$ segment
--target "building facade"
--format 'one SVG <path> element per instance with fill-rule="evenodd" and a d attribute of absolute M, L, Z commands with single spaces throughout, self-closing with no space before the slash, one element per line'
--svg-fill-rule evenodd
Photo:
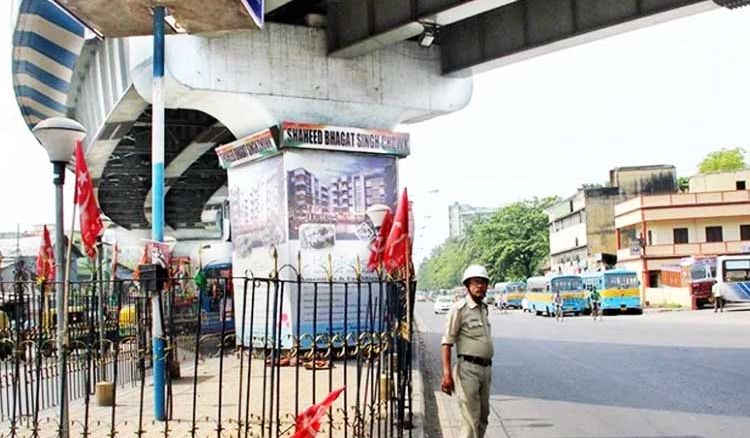
<path fill-rule="evenodd" d="M 620 167 L 610 171 L 610 180 L 608 186 L 581 188 L 572 196 L 548 208 L 550 245 L 550 271 L 556 273 L 573 273 L 604 268 L 615 264 L 617 246 L 614 219 L 614 208 L 616 204 L 643 193 L 675 193 L 677 189 L 676 168 L 668 165 L 656 165 L 652 166 Z"/>
<path fill-rule="evenodd" d="M 298 168 L 288 172 L 287 176 L 288 180 L 287 187 L 289 198 L 294 204 L 292 211 L 301 216 L 295 219 L 304 220 L 310 220 L 328 213 L 330 209 L 330 204 L 328 191 L 328 187 L 320 182 L 320 180 L 312 173 L 306 169 L 302 168 Z"/>
<path fill-rule="evenodd" d="M 489 217 L 501 209 L 499 208 L 477 207 L 457 202 L 449 206 L 449 238 L 456 238 L 462 236 L 466 231 L 470 225 L 485 218 Z"/>
<path fill-rule="evenodd" d="M 750 190 L 722 190 L 747 177 L 747 172 L 739 172 L 732 175 L 725 174 L 699 175 L 691 178 L 690 187 L 698 190 L 693 192 L 676 194 L 640 196 L 615 206 L 615 221 L 618 251 L 618 265 L 641 273 L 641 280 L 644 287 L 659 287 L 659 280 L 662 267 L 679 263 L 682 258 L 740 254 L 750 252 Z"/>
<path fill-rule="evenodd" d="M 689 183 L 689 192 L 696 193 L 696 192 L 719 191 L 745 190 L 750 189 L 750 169 L 737 172 L 726 172 L 710 174 L 701 174 L 691 177 Z"/>

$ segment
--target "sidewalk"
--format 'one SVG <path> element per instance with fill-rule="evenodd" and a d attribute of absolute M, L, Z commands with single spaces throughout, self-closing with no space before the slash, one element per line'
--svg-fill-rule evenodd
<path fill-rule="evenodd" d="M 365 434 L 369 435 L 371 427 L 374 436 L 378 436 L 378 427 L 384 437 L 393 412 L 382 402 L 379 416 L 376 407 L 379 387 L 375 369 L 363 363 L 359 374 L 356 358 L 347 360 L 346 367 L 342 359 L 335 361 L 333 369 L 312 371 L 301 367 L 281 367 L 278 377 L 279 387 L 272 392 L 279 397 L 271 398 L 271 368 L 262 366 L 262 360 L 255 358 L 252 364 L 250 384 L 250 436 L 261 436 L 262 427 L 269 433 L 269 418 L 274 418 L 273 433 L 276 431 L 275 419 L 279 411 L 281 436 L 289 436 L 293 433 L 295 416 L 295 402 L 301 411 L 313 404 L 313 384 L 316 402 L 320 402 L 330 391 L 346 384 L 347 389 L 332 406 L 333 430 L 332 437 L 344 436 L 345 420 L 354 425 L 359 407 L 363 411 Z M 198 368 L 196 436 L 237 436 L 240 426 L 244 435 L 247 393 L 248 358 L 245 354 L 241 386 L 239 354 L 224 357 L 222 378 L 220 378 L 220 358 L 211 358 L 200 362 Z M 141 386 L 118 388 L 115 427 L 117 437 L 138 436 L 140 411 L 142 413 L 142 437 L 164 437 L 167 426 L 169 436 L 186 437 L 191 435 L 193 408 L 193 363 L 182 362 L 182 378 L 172 382 L 173 400 L 173 418 L 168 422 L 153 421 L 153 392 L 150 376 L 145 380 L 142 410 L 140 403 Z M 97 407 L 93 395 L 88 412 L 89 422 L 88 430 L 91 437 L 109 437 L 112 423 L 112 407 Z M 420 438 L 423 415 L 422 379 L 417 367 L 413 374 L 413 406 L 415 427 L 411 436 Z M 86 410 L 84 401 L 74 401 L 70 407 L 71 436 L 83 435 Z M 57 433 L 57 409 L 51 409 L 40 414 L 40 438 L 55 437 Z M 18 437 L 32 436 L 30 417 L 27 424 L 19 425 Z M 0 437 L 10 436 L 10 424 L 0 424 Z M 325 416 L 320 436 L 328 436 L 328 420 Z M 351 425 L 348 435 L 353 436 Z"/>
<path fill-rule="evenodd" d="M 458 405 L 458 400 L 456 394 L 449 396 L 440 390 L 440 379 L 442 375 L 442 365 L 439 363 L 433 363 L 425 366 L 432 365 L 430 374 L 435 381 L 423 381 L 424 387 L 424 391 L 431 391 L 434 395 L 437 408 L 437 415 L 443 438 L 457 438 L 459 437 L 462 420 Z M 492 404 L 492 400 L 490 400 L 490 411 L 488 428 L 485 436 L 494 438 L 509 437 L 503 425 L 503 420 L 500 413 Z M 418 332 L 422 333 L 427 325 L 416 316 L 415 323 Z M 424 369 L 421 375 L 425 374 Z"/>

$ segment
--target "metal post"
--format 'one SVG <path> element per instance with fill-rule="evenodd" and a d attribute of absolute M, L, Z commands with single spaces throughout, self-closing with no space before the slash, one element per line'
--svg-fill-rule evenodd
<path fill-rule="evenodd" d="M 55 277 L 56 285 L 56 311 L 55 315 L 57 330 L 58 375 L 60 410 L 60 437 L 65 438 L 69 437 L 69 431 L 67 385 L 67 361 L 65 355 L 65 341 L 67 336 L 65 299 L 64 295 L 65 291 L 64 285 L 65 277 L 63 214 L 63 188 L 65 177 L 65 162 L 53 162 L 53 182 L 55 186 L 55 203 L 56 207 L 55 224 L 55 257 L 56 273 Z"/>
<path fill-rule="evenodd" d="M 98 249 L 97 254 L 97 264 L 95 281 L 98 286 L 98 304 L 97 308 L 98 312 L 99 328 L 99 349 L 100 361 L 99 365 L 100 369 L 99 374 L 99 382 L 106 382 L 105 349 L 106 332 L 107 328 L 105 314 L 105 294 L 104 290 L 105 286 L 103 267 L 103 254 L 104 246 L 102 245 L 101 236 L 97 240 L 97 245 Z"/>
<path fill-rule="evenodd" d="M 165 7 L 156 5 L 153 12 L 153 71 L 152 94 L 152 240 L 159 242 L 164 241 L 164 128 L 165 106 L 163 90 L 164 82 L 164 29 Z M 159 293 L 155 293 L 152 299 L 152 316 L 153 377 L 154 397 L 154 416 L 157 421 L 164 421 L 166 417 L 165 390 L 166 367 L 165 348 L 165 342 L 162 325 Z"/>

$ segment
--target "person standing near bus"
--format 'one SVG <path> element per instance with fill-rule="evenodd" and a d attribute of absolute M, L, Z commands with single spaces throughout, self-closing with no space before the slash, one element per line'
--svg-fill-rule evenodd
<path fill-rule="evenodd" d="M 441 386 L 442 391 L 451 396 L 455 389 L 458 395 L 460 412 L 463 421 L 460 434 L 460 438 L 484 438 L 488 424 L 489 410 L 489 397 L 494 349 L 492 340 L 488 306 L 484 302 L 489 283 L 489 277 L 485 267 L 478 265 L 471 265 L 464 271 L 463 284 L 467 290 L 466 296 L 454 304 L 448 314 L 444 336 L 441 341 L 442 349 L 443 376 Z M 455 344 L 457 352 L 457 362 L 454 369 L 451 362 L 452 348 Z"/>
<path fill-rule="evenodd" d="M 712 293 L 714 301 L 714 313 L 720 312 L 723 313 L 724 301 L 721 289 L 719 283 L 715 283 L 712 287 Z"/>
<path fill-rule="evenodd" d="M 507 313 L 508 306 L 507 293 L 508 292 L 503 291 L 500 296 L 499 299 L 499 307 L 501 311 L 501 313 Z"/>
<path fill-rule="evenodd" d="M 553 303 L 555 319 L 563 322 L 564 316 L 564 300 L 562 296 L 558 290 L 554 294 L 552 299 Z"/>
<path fill-rule="evenodd" d="M 601 295 L 599 292 L 597 287 L 592 286 L 590 290 L 589 298 L 590 306 L 594 320 L 596 320 L 597 316 L 602 320 L 601 299 Z"/>

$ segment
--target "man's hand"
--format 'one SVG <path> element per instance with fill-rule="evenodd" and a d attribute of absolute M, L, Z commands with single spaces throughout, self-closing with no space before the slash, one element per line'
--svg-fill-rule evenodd
<path fill-rule="evenodd" d="M 453 379 L 451 373 L 444 373 L 443 378 L 441 384 L 441 390 L 445 393 L 451 396 L 454 391 L 455 387 Z"/>

